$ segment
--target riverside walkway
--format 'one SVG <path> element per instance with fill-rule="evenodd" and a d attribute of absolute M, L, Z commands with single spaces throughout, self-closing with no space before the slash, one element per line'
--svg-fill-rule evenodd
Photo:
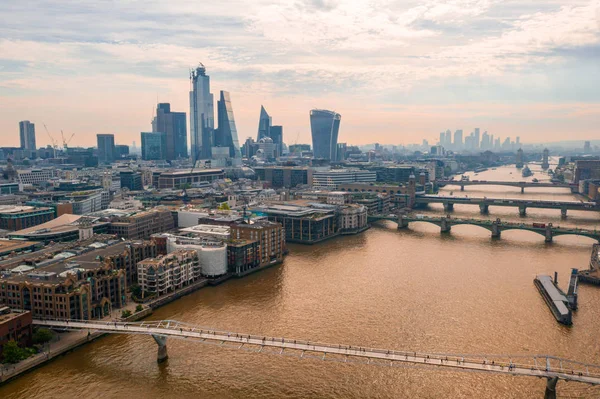
<path fill-rule="evenodd" d="M 220 331 L 172 320 L 133 322 L 117 322 L 70 320 L 34 319 L 35 325 L 62 330 L 84 330 L 107 333 L 149 335 L 153 337 L 158 345 L 157 361 L 161 362 L 167 359 L 167 337 L 212 344 L 223 347 L 248 350 L 261 353 L 267 353 L 350 363 L 355 362 L 367 364 L 401 367 L 405 365 L 413 365 L 428 366 L 460 371 L 467 371 L 544 378 L 548 379 L 547 392 L 554 392 L 557 380 L 574 381 L 600 386 L 600 365 L 594 365 L 547 355 L 476 355 L 416 352 L 373 348 L 342 344 L 329 344 L 288 338 L 243 334 L 234 332 Z"/>
<path fill-rule="evenodd" d="M 431 223 L 440 227 L 441 231 L 445 233 L 451 231 L 451 227 L 457 225 L 473 225 L 482 227 L 490 231 L 493 238 L 500 238 L 502 231 L 511 230 L 520 230 L 531 231 L 544 236 L 546 242 L 551 242 L 553 237 L 563 235 L 576 235 L 589 237 L 600 242 L 600 231 L 594 230 L 566 227 L 555 226 L 551 223 L 529 223 L 507 222 L 500 219 L 493 220 L 462 218 L 453 218 L 449 216 L 435 217 L 431 217 L 423 215 L 413 216 L 409 215 L 389 216 L 381 216 L 373 215 L 368 217 L 368 221 L 373 222 L 380 220 L 386 220 L 394 222 L 398 224 L 398 229 L 407 228 L 410 223 L 417 222 Z"/>

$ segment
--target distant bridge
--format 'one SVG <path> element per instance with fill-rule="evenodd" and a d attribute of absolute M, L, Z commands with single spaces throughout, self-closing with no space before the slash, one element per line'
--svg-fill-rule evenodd
<path fill-rule="evenodd" d="M 414 216 L 409 216 L 402 215 L 398 216 L 369 216 L 368 220 L 372 222 L 380 220 L 386 220 L 394 222 L 398 224 L 398 229 L 407 228 L 411 222 L 421 222 L 430 223 L 439 226 L 442 232 L 450 232 L 452 226 L 461 225 L 473 225 L 482 227 L 490 231 L 493 238 L 500 238 L 502 231 L 511 230 L 522 230 L 534 232 L 544 236 L 546 242 L 552 242 L 553 237 L 563 235 L 576 235 L 588 237 L 600 241 L 600 231 L 576 228 L 564 228 L 559 226 L 555 226 L 551 223 L 533 223 L 529 224 L 510 222 L 504 222 L 499 219 L 493 220 L 468 219 L 452 218 L 447 216 L 439 217 L 430 217 L 422 215 Z"/>
<path fill-rule="evenodd" d="M 487 185 L 502 186 L 521 187 L 521 193 L 524 193 L 525 188 L 569 188 L 573 194 L 578 191 L 578 184 L 543 182 L 528 182 L 522 181 L 518 182 L 500 181 L 472 180 L 438 180 L 436 182 L 439 187 L 450 186 L 460 186 L 461 191 L 464 191 L 465 186 L 476 186 Z"/>
<path fill-rule="evenodd" d="M 479 205 L 481 213 L 489 213 L 489 206 L 518 207 L 520 216 L 526 216 L 526 208 L 555 209 L 560 209 L 562 218 L 567 216 L 567 210 L 590 211 L 600 211 L 600 207 L 594 202 L 568 201 L 535 200 L 531 199 L 513 199 L 491 198 L 485 197 L 481 198 L 431 195 L 420 195 L 415 198 L 415 205 L 425 205 L 433 203 L 442 203 L 445 211 L 448 212 L 453 210 L 455 204 L 474 205 Z"/>
<path fill-rule="evenodd" d="M 519 376 L 529 376 L 549 379 L 546 390 L 547 397 L 554 397 L 557 380 L 574 381 L 600 386 L 600 365 L 588 364 L 547 355 L 475 355 L 431 353 L 370 348 L 343 344 L 330 344 L 278 337 L 258 336 L 210 329 L 172 320 L 135 322 L 115 322 L 72 320 L 35 319 L 33 324 L 61 330 L 90 330 L 108 333 L 148 335 L 152 336 L 158 345 L 157 361 L 161 362 L 167 359 L 167 338 L 175 338 L 237 349 L 246 349 L 251 351 L 349 363 L 359 363 L 397 367 L 405 365 L 415 365 L 437 367 L 452 370 L 490 373 Z"/>

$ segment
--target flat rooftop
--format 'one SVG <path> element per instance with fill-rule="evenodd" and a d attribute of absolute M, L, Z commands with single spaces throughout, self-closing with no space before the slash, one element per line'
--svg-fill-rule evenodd
<path fill-rule="evenodd" d="M 161 173 L 160 177 L 168 177 L 173 176 L 173 177 L 189 175 L 204 174 L 217 173 L 221 173 L 225 172 L 221 169 L 198 169 L 200 170 L 195 170 L 192 172 L 187 170 L 175 171 L 169 171 Z"/>
<path fill-rule="evenodd" d="M 17 251 L 34 246 L 39 243 L 35 241 L 10 240 L 0 240 L 0 253 L 4 253 L 8 252 Z"/>

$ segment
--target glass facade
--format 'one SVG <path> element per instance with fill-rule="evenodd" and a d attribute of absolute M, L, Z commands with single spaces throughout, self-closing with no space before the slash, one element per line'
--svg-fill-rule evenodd
<path fill-rule="evenodd" d="M 111 163 L 115 160 L 115 155 L 114 134 L 97 134 L 98 160 L 98 162 L 103 163 Z"/>
<path fill-rule="evenodd" d="M 157 107 L 156 115 L 152 122 L 152 130 L 154 133 L 161 132 L 166 134 L 165 141 L 166 146 L 165 151 L 166 160 L 172 160 L 187 157 L 187 133 L 186 114 L 182 112 L 171 112 L 170 103 L 159 103 Z"/>
<path fill-rule="evenodd" d="M 142 154 L 142 160 L 162 160 L 166 159 L 166 134 L 161 132 L 141 132 Z"/>
<path fill-rule="evenodd" d="M 190 77 L 192 88 L 190 92 L 190 126 L 191 148 L 191 156 L 194 161 L 198 159 L 209 159 L 211 155 L 212 140 L 214 132 L 214 104 L 213 95 L 210 91 L 210 78 L 206 73 L 206 69 L 201 63 L 197 68 L 191 72 Z"/>
<path fill-rule="evenodd" d="M 314 158 L 326 159 L 335 161 L 337 158 L 337 144 L 341 115 L 332 111 L 315 109 L 310 111 L 310 119 Z"/>
<path fill-rule="evenodd" d="M 225 91 L 220 91 L 220 99 L 218 102 L 218 129 L 215 136 L 215 146 L 220 147 L 229 147 L 229 154 L 231 158 L 241 158 L 241 154 L 235 121 L 229 93 Z"/>
<path fill-rule="evenodd" d="M 261 109 L 259 121 L 257 140 L 258 142 L 262 138 L 267 137 L 271 137 L 270 132 L 272 121 L 272 119 L 266 111 L 264 107 L 261 104 Z"/>

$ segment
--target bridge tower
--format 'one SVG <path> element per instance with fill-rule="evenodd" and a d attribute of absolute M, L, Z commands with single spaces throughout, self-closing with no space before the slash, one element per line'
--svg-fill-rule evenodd
<path fill-rule="evenodd" d="M 442 217 L 440 221 L 441 233 L 447 233 L 451 231 L 451 224 L 448 219 L 447 217 Z"/>
<path fill-rule="evenodd" d="M 397 229 L 403 229 L 408 227 L 409 226 L 409 222 L 404 218 L 404 215 L 400 214 L 398 216 L 397 225 Z"/>
<path fill-rule="evenodd" d="M 492 224 L 492 238 L 500 238 L 501 236 L 501 222 L 500 218 L 497 218 Z"/>
<path fill-rule="evenodd" d="M 548 243 L 552 242 L 553 238 L 552 223 L 548 223 L 545 228 L 545 242 Z"/>
<path fill-rule="evenodd" d="M 542 162 L 541 167 L 542 165 L 542 169 L 548 169 L 549 167 L 549 151 L 546 147 L 543 151 L 543 155 Z"/>

